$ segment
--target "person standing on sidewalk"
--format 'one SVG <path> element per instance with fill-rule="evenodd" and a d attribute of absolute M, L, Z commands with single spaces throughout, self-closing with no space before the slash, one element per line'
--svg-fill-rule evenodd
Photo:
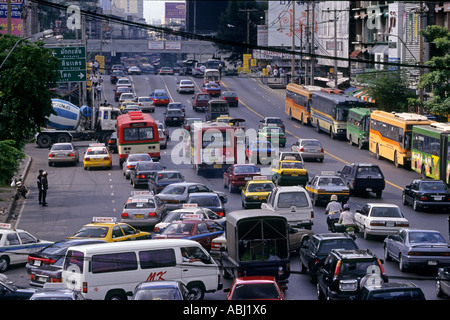
<path fill-rule="evenodd" d="M 42 206 L 47 206 L 46 198 L 47 194 L 48 184 L 47 176 L 47 172 L 44 171 L 42 174 L 41 180 L 42 198 Z"/>
<path fill-rule="evenodd" d="M 41 181 L 43 171 L 44 172 L 41 168 L 39 171 L 39 175 L 37 177 L 37 187 L 39 191 L 38 199 L 39 201 L 40 206 L 42 203 L 42 186 Z"/>

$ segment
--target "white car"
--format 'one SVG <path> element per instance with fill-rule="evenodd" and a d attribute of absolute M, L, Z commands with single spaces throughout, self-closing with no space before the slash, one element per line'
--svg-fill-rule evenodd
<path fill-rule="evenodd" d="M 160 148 L 165 149 L 167 148 L 167 138 L 162 129 L 158 128 L 158 131 L 160 143 Z"/>
<path fill-rule="evenodd" d="M 49 241 L 39 239 L 24 230 L 12 228 L 12 225 L 4 223 L 0 223 L 0 272 L 3 272 L 8 269 L 10 265 L 26 263 L 29 254 L 35 253 L 45 247 L 53 243 Z"/>
<path fill-rule="evenodd" d="M 364 238 L 367 239 L 371 235 L 380 235 L 384 236 L 396 234 L 401 228 L 408 228 L 409 224 L 408 220 L 403 215 L 398 206 L 393 204 L 375 203 L 367 203 L 361 210 L 357 210 L 354 217 L 355 223 L 359 230 L 364 233 Z"/>
<path fill-rule="evenodd" d="M 177 92 L 180 93 L 194 93 L 195 89 L 194 84 L 191 80 L 181 80 L 177 82 Z"/>
<path fill-rule="evenodd" d="M 128 74 L 129 74 L 132 75 L 130 74 L 140 75 L 141 73 L 141 71 L 139 67 L 135 66 L 131 66 L 128 70 Z"/>
<path fill-rule="evenodd" d="M 135 99 L 135 95 L 132 93 L 123 93 L 120 95 L 119 102 L 120 103 L 121 103 L 125 101 L 134 101 Z"/>
<path fill-rule="evenodd" d="M 132 82 L 127 78 L 119 78 L 117 81 L 116 86 L 119 87 L 119 86 L 132 87 Z"/>
<path fill-rule="evenodd" d="M 155 107 L 151 98 L 147 96 L 148 97 L 138 97 L 137 99 L 137 103 L 140 108 L 144 111 L 154 112 L 155 111 Z"/>

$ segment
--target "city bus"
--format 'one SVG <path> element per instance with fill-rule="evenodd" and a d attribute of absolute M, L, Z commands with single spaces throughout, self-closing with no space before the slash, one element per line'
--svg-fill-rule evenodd
<path fill-rule="evenodd" d="M 311 96 L 310 109 L 310 121 L 312 126 L 315 127 L 318 133 L 322 131 L 329 133 L 331 138 L 335 139 L 338 138 L 346 138 L 347 124 L 347 119 L 350 108 L 361 107 L 365 107 L 367 103 L 355 97 L 343 94 L 341 90 L 331 89 L 321 89 L 323 90 L 313 92 Z"/>
<path fill-rule="evenodd" d="M 376 159 L 384 158 L 388 160 L 393 161 L 396 167 L 402 166 L 407 168 L 410 164 L 411 156 L 412 130 L 414 125 L 427 125 L 434 121 L 429 119 L 425 116 L 412 113 L 392 113 L 376 110 L 371 113 L 370 118 L 369 151 L 376 154 Z"/>
<path fill-rule="evenodd" d="M 430 178 L 443 181 L 450 185 L 449 177 L 450 171 L 450 123 L 441 123 L 435 122 L 428 125 L 413 126 L 412 130 L 411 163 L 411 169 L 419 173 L 421 173 L 423 178 L 429 177 Z"/>
<path fill-rule="evenodd" d="M 160 143 L 157 123 L 151 115 L 138 111 L 131 111 L 126 114 L 120 115 L 117 119 L 116 129 L 117 133 L 117 146 L 119 157 L 119 163 L 121 167 L 129 154 L 140 153 L 148 153 L 154 160 L 159 161 L 160 157 Z"/>
<path fill-rule="evenodd" d="M 346 135 L 350 145 L 356 144 L 359 149 L 367 148 L 369 141 L 370 115 L 372 110 L 369 108 L 351 108 L 348 115 L 347 120 L 347 128 Z"/>
<path fill-rule="evenodd" d="M 225 171 L 231 165 L 235 163 L 236 155 L 236 149 L 235 128 L 228 124 L 220 122 L 199 122 L 194 124 L 193 122 L 190 139 L 190 146 L 191 152 L 190 157 L 191 163 L 197 174 L 206 171 Z"/>
<path fill-rule="evenodd" d="M 305 86 L 294 84 L 288 84 L 286 88 L 285 108 L 285 112 L 289 117 L 291 119 L 295 119 L 299 120 L 302 125 L 310 124 L 310 104 L 311 94 L 315 91 L 320 91 L 322 88 L 318 86 Z"/>

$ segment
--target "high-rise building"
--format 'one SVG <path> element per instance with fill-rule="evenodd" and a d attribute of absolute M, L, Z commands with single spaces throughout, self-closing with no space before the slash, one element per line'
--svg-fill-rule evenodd
<path fill-rule="evenodd" d="M 113 6 L 123 9 L 126 14 L 136 15 L 140 18 L 144 18 L 144 0 L 111 0 Z"/>

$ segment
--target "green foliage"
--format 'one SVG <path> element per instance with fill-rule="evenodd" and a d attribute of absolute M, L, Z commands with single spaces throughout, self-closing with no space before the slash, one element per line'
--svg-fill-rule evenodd
<path fill-rule="evenodd" d="M 0 186 L 9 185 L 11 182 L 11 178 L 18 172 L 19 166 L 20 161 L 25 158 L 25 154 L 21 151 L 16 148 L 15 145 L 16 144 L 14 140 L 5 140 L 0 142 Z"/>
<path fill-rule="evenodd" d="M 17 147 L 22 146 L 24 140 L 36 132 L 45 124 L 45 119 L 53 112 L 51 100 L 55 95 L 48 89 L 56 86 L 59 75 L 56 71 L 58 67 L 58 59 L 52 55 L 52 50 L 43 47 L 43 42 L 31 43 L 23 39 L 8 58 L 0 71 L 0 140 L 14 140 Z M 15 36 L 0 35 L 0 61 L 4 61 L 8 53 L 20 38 Z"/>

